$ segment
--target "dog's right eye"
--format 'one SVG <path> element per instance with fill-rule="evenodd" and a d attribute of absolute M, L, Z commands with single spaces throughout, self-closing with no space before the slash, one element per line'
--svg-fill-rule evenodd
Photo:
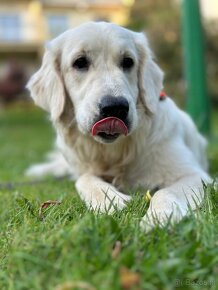
<path fill-rule="evenodd" d="M 74 61 L 73 66 L 75 69 L 80 70 L 88 70 L 90 64 L 89 60 L 86 57 L 82 56 L 84 57 L 80 57 Z"/>
<path fill-rule="evenodd" d="M 121 64 L 120 64 L 124 71 L 128 71 L 134 66 L 134 62 L 132 58 L 128 57 L 124 57 L 121 62 Z"/>

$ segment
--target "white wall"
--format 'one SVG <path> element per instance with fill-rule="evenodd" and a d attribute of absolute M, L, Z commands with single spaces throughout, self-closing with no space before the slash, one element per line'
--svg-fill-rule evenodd
<path fill-rule="evenodd" d="M 218 0 L 200 0 L 202 13 L 205 18 L 210 19 L 214 19 L 218 20 Z"/>

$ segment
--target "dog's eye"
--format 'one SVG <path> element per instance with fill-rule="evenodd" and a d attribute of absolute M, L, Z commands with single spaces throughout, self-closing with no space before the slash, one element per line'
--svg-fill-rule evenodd
<path fill-rule="evenodd" d="M 122 61 L 121 62 L 121 66 L 123 69 L 124 70 L 129 70 L 133 67 L 134 63 L 133 59 L 129 57 L 124 57 Z"/>
<path fill-rule="evenodd" d="M 73 66 L 75 69 L 80 70 L 88 70 L 90 63 L 88 59 L 84 56 L 82 57 L 80 57 L 74 61 Z"/>

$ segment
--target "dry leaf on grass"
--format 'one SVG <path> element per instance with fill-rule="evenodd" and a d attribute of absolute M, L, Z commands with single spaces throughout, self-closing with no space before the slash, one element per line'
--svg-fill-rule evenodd
<path fill-rule="evenodd" d="M 135 286 L 139 285 L 140 281 L 140 277 L 139 273 L 134 272 L 125 267 L 122 267 L 120 270 L 120 279 L 121 287 L 126 290 L 130 289 Z"/>
<path fill-rule="evenodd" d="M 122 247 L 122 245 L 120 241 L 116 241 L 113 249 L 111 255 L 113 259 L 116 259 L 119 255 L 121 251 Z"/>
<path fill-rule="evenodd" d="M 40 208 L 39 209 L 39 215 L 40 219 L 43 219 L 44 215 L 43 217 L 43 210 L 47 208 L 52 205 L 59 205 L 62 203 L 59 201 L 49 200 L 41 204 Z"/>

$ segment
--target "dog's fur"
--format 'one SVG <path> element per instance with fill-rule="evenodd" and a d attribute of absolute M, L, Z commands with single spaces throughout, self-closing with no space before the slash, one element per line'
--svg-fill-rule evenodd
<path fill-rule="evenodd" d="M 147 189 L 159 188 L 152 198 L 148 211 L 141 224 L 149 228 L 153 226 L 156 218 L 164 224 L 170 216 L 172 221 L 178 221 L 188 213 L 189 206 L 194 210 L 203 198 L 203 188 L 202 181 L 207 182 L 211 179 L 206 172 L 207 168 L 207 163 L 205 155 L 205 140 L 198 132 L 190 117 L 179 109 L 169 97 L 162 101 L 158 99 L 163 86 L 163 73 L 154 61 L 146 37 L 141 33 L 136 33 L 110 23 L 86 23 L 77 28 L 67 31 L 49 43 L 46 49 L 41 68 L 31 79 L 28 84 L 31 95 L 37 105 L 48 111 L 57 133 L 57 145 L 62 152 L 67 162 L 59 155 L 47 165 L 30 169 L 29 174 L 53 173 L 57 175 L 69 172 L 74 176 L 78 193 L 88 206 L 101 211 L 112 211 L 114 207 L 123 208 L 130 197 L 122 192 L 141 187 Z M 109 94 L 114 97 L 123 96 L 128 102 L 130 107 L 128 117 L 131 124 L 128 136 L 119 136 L 114 142 L 109 144 L 97 136 L 92 137 L 91 130 L 99 111 L 98 107 L 101 97 Z M 75 59 L 82 55 L 87 55 L 91 61 L 91 67 L 86 71 L 78 71 L 72 65 Z M 125 55 L 131 56 L 134 61 L 134 67 L 128 72 L 122 70 L 119 65 L 121 58 Z"/>

